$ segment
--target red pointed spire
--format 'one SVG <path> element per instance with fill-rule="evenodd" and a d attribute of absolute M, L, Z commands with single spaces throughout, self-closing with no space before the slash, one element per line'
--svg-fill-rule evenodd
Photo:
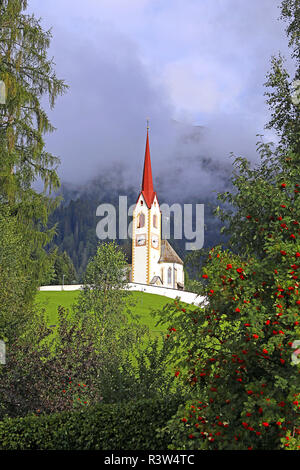
<path fill-rule="evenodd" d="M 153 202 L 155 195 L 155 193 L 153 187 L 153 182 L 151 164 L 150 152 L 148 131 L 149 127 L 147 127 L 147 136 L 145 154 L 144 169 L 143 174 L 142 189 L 142 193 L 146 202 L 147 206 L 150 208 Z"/>

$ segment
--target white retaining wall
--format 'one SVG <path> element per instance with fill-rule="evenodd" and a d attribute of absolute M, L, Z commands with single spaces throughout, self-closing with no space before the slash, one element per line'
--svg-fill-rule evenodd
<path fill-rule="evenodd" d="M 184 291 L 163 287 L 157 286 L 147 285 L 135 283 L 129 283 L 129 288 L 130 290 L 146 292 L 147 293 L 165 296 L 174 299 L 178 297 L 185 303 L 198 305 L 205 300 L 205 297 L 200 297 L 198 294 L 186 291 Z"/>
<path fill-rule="evenodd" d="M 38 289 L 41 291 L 73 291 L 80 290 L 82 287 L 82 285 L 63 285 L 65 286 L 59 285 L 53 285 L 51 286 L 42 286 Z"/>
<path fill-rule="evenodd" d="M 162 287 L 136 283 L 128 283 L 128 289 L 135 291 L 139 291 L 163 296 L 174 299 L 178 297 L 185 303 L 199 305 L 205 301 L 205 297 L 202 297 L 195 293 Z M 56 286 L 43 286 L 38 289 L 41 291 L 73 291 L 81 289 L 83 285 L 58 285 Z"/>

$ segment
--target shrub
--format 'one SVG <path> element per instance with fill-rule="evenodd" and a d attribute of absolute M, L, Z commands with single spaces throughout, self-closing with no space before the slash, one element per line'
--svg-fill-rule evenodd
<path fill-rule="evenodd" d="M 114 404 L 101 404 L 91 407 L 83 408 L 78 411 L 68 411 L 46 415 L 32 415 L 22 418 L 6 419 L 0 423 L 0 450 L 131 450 L 166 450 L 169 443 L 159 436 L 159 431 L 176 412 L 180 403 L 182 403 L 182 398 L 175 396 L 171 396 L 167 399 L 153 400 L 144 400 L 133 402 Z"/>

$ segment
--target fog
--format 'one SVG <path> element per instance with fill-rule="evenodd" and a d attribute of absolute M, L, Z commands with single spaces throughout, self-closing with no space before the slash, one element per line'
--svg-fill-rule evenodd
<path fill-rule="evenodd" d="M 52 27 L 53 38 L 49 54 L 55 58 L 57 76 L 65 80 L 70 87 L 67 93 L 58 99 L 54 110 L 48 112 L 57 131 L 46 137 L 47 150 L 58 156 L 61 161 L 58 171 L 62 182 L 78 186 L 88 186 L 90 181 L 98 175 L 106 175 L 116 186 L 120 177 L 125 185 L 140 189 L 146 138 L 146 119 L 150 118 L 150 145 L 155 188 L 165 197 L 207 195 L 226 188 L 232 169 L 231 152 L 257 162 L 256 150 L 257 134 L 265 134 L 265 140 L 274 140 L 276 136 L 263 130 L 268 118 L 268 111 L 264 97 L 266 74 L 269 70 L 271 56 L 280 51 L 288 57 L 284 24 L 278 20 L 280 0 L 254 0 L 250 3 L 237 0 L 196 1 L 192 0 L 109 0 L 87 0 L 83 3 L 75 0 L 30 0 L 29 11 L 42 18 L 42 25 L 46 28 Z"/>

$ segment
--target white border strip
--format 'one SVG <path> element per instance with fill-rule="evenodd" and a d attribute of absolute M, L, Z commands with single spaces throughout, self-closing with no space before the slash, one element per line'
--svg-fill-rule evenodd
<path fill-rule="evenodd" d="M 207 302 L 206 298 L 195 293 L 162 287 L 136 283 L 128 283 L 128 288 L 134 291 L 139 291 L 163 296 L 174 299 L 177 298 L 186 303 L 195 305 L 206 304 Z M 41 291 L 73 291 L 80 290 L 84 285 L 57 285 L 55 286 L 42 286 L 38 289 Z"/>

